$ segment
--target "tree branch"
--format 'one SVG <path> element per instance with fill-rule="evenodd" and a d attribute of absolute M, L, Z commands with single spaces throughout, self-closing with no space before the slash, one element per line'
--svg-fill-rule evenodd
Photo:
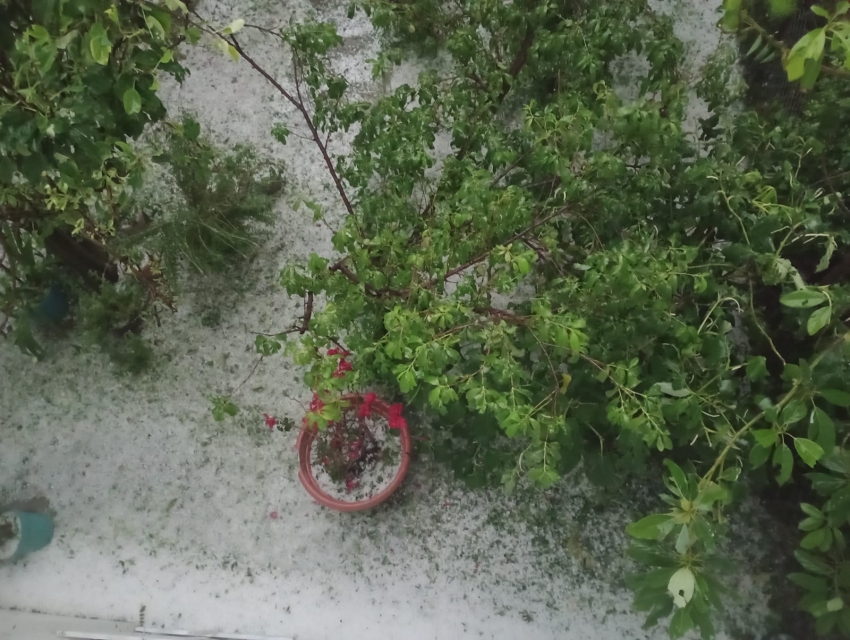
<path fill-rule="evenodd" d="M 301 100 L 296 98 L 291 94 L 276 80 L 252 58 L 247 54 L 232 34 L 229 40 L 219 34 L 215 34 L 233 46 L 240 55 L 253 69 L 259 73 L 287 99 L 300 113 L 311 133 L 313 140 L 319 149 L 332 179 L 349 215 L 354 215 L 354 209 L 345 191 L 344 187 L 325 146 L 306 108 Z"/>
<path fill-rule="evenodd" d="M 545 217 L 534 222 L 526 228 L 512 236 L 500 244 L 505 246 L 517 240 L 519 240 L 526 234 L 554 218 L 566 212 L 566 206 Z M 474 259 L 455 268 L 449 271 L 442 277 L 442 282 L 487 258 L 493 250 L 492 246 L 491 248 L 475 257 Z"/>

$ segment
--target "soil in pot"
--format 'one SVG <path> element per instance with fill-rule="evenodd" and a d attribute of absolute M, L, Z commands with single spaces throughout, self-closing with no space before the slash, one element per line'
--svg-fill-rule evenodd
<path fill-rule="evenodd" d="M 352 406 L 345 409 L 341 420 L 329 424 L 325 430 L 317 432 L 312 447 L 310 460 L 313 476 L 320 489 L 330 497 L 347 502 L 358 502 L 367 500 L 387 488 L 396 476 L 402 460 L 402 446 L 398 431 L 390 429 L 386 418 L 373 412 L 370 416 L 358 416 L 358 407 Z"/>

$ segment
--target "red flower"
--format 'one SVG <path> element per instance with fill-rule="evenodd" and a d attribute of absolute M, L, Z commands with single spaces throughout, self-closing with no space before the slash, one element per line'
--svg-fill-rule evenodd
<path fill-rule="evenodd" d="M 264 413 L 265 424 L 272 430 L 277 426 L 279 421 L 276 417 L 271 416 L 268 414 Z"/>
<path fill-rule="evenodd" d="M 363 401 L 359 408 L 358 413 L 358 417 L 369 417 L 371 414 L 371 405 L 375 402 L 377 398 L 375 393 L 371 392 L 364 396 Z"/>
<path fill-rule="evenodd" d="M 333 377 L 340 378 L 344 376 L 347 371 L 351 371 L 353 368 L 350 362 L 349 362 L 343 358 L 339 361 L 337 369 L 333 374 Z"/>
<path fill-rule="evenodd" d="M 319 398 L 317 393 L 314 393 L 308 409 L 312 412 L 317 412 L 321 411 L 324 406 L 324 402 Z"/>
<path fill-rule="evenodd" d="M 335 347 L 328 350 L 327 353 L 328 356 L 338 355 L 340 353 L 340 349 Z"/>
<path fill-rule="evenodd" d="M 401 413 L 403 409 L 403 405 L 399 403 L 390 406 L 388 410 L 388 419 L 389 427 L 393 429 L 401 429 L 407 427 L 406 419 L 401 416 Z"/>
<path fill-rule="evenodd" d="M 340 348 L 335 347 L 328 350 L 327 353 L 328 356 L 340 355 L 341 354 L 343 358 L 348 356 L 351 354 L 347 350 Z"/>
<path fill-rule="evenodd" d="M 356 489 L 359 485 L 359 481 L 358 481 L 350 477 L 346 479 L 346 489 L 349 493 L 350 492 L 354 489 Z"/>

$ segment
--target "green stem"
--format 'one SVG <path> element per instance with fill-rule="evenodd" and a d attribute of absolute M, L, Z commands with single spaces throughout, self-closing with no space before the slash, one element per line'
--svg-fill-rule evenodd
<path fill-rule="evenodd" d="M 734 434 L 713 464 L 699 482 L 701 487 L 708 483 L 712 478 L 738 440 L 749 431 L 764 417 L 765 412 L 761 411 Z M 818 354 L 811 364 L 813 370 L 825 356 L 835 348 L 845 342 L 850 341 L 850 332 L 846 332 L 825 349 Z M 802 379 L 795 381 L 791 388 L 780 400 L 775 406 L 776 409 L 780 409 L 791 400 L 801 385 Z"/>

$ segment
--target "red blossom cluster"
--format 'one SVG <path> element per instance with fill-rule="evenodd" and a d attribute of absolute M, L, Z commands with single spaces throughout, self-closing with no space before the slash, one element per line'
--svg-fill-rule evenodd
<path fill-rule="evenodd" d="M 343 378 L 346 372 L 353 370 L 353 365 L 346 359 L 351 355 L 349 351 L 342 348 L 335 347 L 327 350 L 327 356 L 341 356 L 333 376 L 337 378 Z M 397 403 L 388 407 L 388 426 L 393 429 L 400 429 L 407 428 L 407 421 L 401 414 L 403 410 L 403 404 Z M 378 400 L 374 391 L 363 395 L 363 400 L 358 409 L 358 417 L 363 418 L 370 417 L 373 404 Z M 308 408 L 311 413 L 319 413 L 326 405 L 315 391 Z M 279 425 L 279 420 L 275 417 L 264 413 L 265 424 L 272 430 Z"/>
<path fill-rule="evenodd" d="M 376 401 L 377 397 L 374 392 L 370 392 L 364 396 L 363 401 L 358 410 L 358 416 L 363 418 L 368 417 L 371 415 L 372 404 Z"/>
<path fill-rule="evenodd" d="M 401 416 L 401 413 L 403 409 L 403 405 L 399 403 L 390 406 L 388 412 L 389 413 L 388 422 L 389 427 L 393 429 L 398 429 L 407 428 L 407 424 L 406 419 Z"/>
<path fill-rule="evenodd" d="M 326 355 L 331 356 L 340 355 L 342 356 L 338 363 L 337 370 L 332 375 L 336 378 L 340 378 L 344 377 L 346 372 L 351 371 L 353 368 L 350 362 L 346 358 L 351 355 L 347 350 L 335 347 L 328 350 Z"/>

